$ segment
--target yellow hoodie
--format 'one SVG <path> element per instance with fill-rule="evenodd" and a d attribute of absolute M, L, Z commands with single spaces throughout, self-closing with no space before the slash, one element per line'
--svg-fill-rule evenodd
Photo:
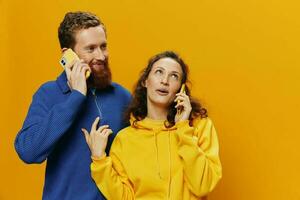
<path fill-rule="evenodd" d="M 91 167 L 92 176 L 98 187 L 108 200 L 134 200 L 154 200 L 158 199 L 185 200 L 190 200 L 199 199 L 203 197 L 213 190 L 222 175 L 221 165 L 218 153 L 219 149 L 217 135 L 211 120 L 209 118 L 197 119 L 193 121 L 193 127 L 189 126 L 189 120 L 181 121 L 171 128 L 165 128 L 164 121 L 154 120 L 146 118 L 144 120 L 136 122 L 134 127 L 132 123 L 132 125 L 120 131 L 115 138 L 110 151 L 110 155 L 99 159 L 94 158 Z"/>

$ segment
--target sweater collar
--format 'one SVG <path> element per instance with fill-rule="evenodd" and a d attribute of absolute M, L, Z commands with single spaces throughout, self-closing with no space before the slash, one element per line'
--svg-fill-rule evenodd
<path fill-rule="evenodd" d="M 67 79 L 65 71 L 63 71 L 58 77 L 56 81 L 59 87 L 64 94 L 69 92 L 70 90 L 71 92 L 70 88 L 67 83 Z"/>

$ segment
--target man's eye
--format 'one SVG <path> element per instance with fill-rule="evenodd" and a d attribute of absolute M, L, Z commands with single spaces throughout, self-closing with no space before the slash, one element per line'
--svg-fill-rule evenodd
<path fill-rule="evenodd" d="M 101 48 L 103 50 L 105 50 L 107 47 L 106 43 L 105 45 L 102 45 Z"/>
<path fill-rule="evenodd" d="M 90 47 L 88 48 L 87 49 L 88 52 L 93 52 L 94 50 L 94 48 L 92 47 Z"/>

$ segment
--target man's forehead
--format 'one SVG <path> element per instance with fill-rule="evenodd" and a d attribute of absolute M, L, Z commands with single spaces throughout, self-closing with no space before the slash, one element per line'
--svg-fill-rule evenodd
<path fill-rule="evenodd" d="M 101 43 L 105 43 L 106 41 L 106 34 L 103 27 L 101 25 L 94 27 L 90 27 L 86 29 L 82 29 L 77 31 L 75 34 L 75 38 L 76 42 L 91 43 L 96 43 L 94 42 Z"/>

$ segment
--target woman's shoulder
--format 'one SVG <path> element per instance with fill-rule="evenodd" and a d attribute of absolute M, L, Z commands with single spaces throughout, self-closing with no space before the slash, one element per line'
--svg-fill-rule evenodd
<path fill-rule="evenodd" d="M 122 129 L 117 133 L 116 138 L 118 138 L 120 140 L 125 139 L 123 138 L 127 137 L 133 133 L 134 129 L 132 126 L 128 126 Z"/>
<path fill-rule="evenodd" d="M 213 123 L 211 119 L 212 118 L 206 117 L 201 118 L 203 117 L 198 117 L 194 119 L 193 119 L 192 123 L 193 127 L 198 127 L 209 126 L 213 126 Z"/>

